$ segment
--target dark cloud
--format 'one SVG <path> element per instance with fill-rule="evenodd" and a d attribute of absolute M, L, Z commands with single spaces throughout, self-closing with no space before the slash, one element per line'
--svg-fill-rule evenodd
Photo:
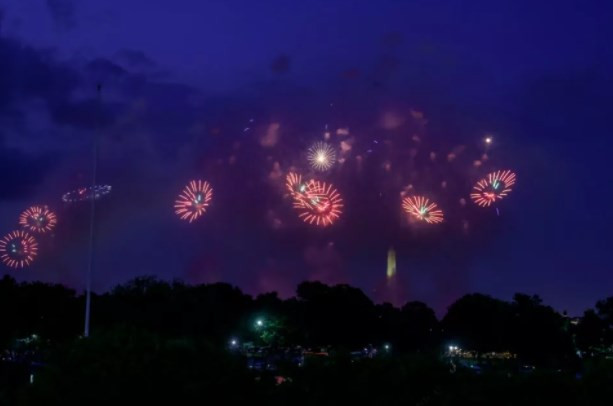
<path fill-rule="evenodd" d="M 156 65 L 154 61 L 147 56 L 144 52 L 136 50 L 127 49 L 123 49 L 117 53 L 116 57 L 120 62 L 125 64 L 129 67 L 135 69 L 145 69 L 154 68 Z"/>
<path fill-rule="evenodd" d="M 404 44 L 405 40 L 403 32 L 397 31 L 393 31 L 388 33 L 383 36 L 381 41 L 382 47 L 387 48 L 395 48 L 400 46 Z"/>
<path fill-rule="evenodd" d="M 58 100 L 66 100 L 78 86 L 80 80 L 77 72 L 66 65 L 56 62 L 51 52 L 43 50 L 37 50 L 5 37 L 0 37 L 0 58 L 3 62 L 0 66 L 0 109 L 0 116 L 10 108 L 20 102 L 36 98 L 41 99 L 48 103 L 53 103 Z"/>
<path fill-rule="evenodd" d="M 29 197 L 45 180 L 51 170 L 59 164 L 58 159 L 53 159 L 51 151 L 44 152 L 42 145 L 54 144 L 49 135 L 36 142 L 30 141 L 31 137 L 39 137 L 35 132 L 30 133 L 27 117 L 35 112 L 32 103 L 42 103 L 43 108 L 50 110 L 56 105 L 67 101 L 78 87 L 79 75 L 76 71 L 63 64 L 56 62 L 51 52 L 28 47 L 15 40 L 0 36 L 0 58 L 3 62 L 0 67 L 0 120 L 4 134 L 0 139 L 0 169 L 4 175 L 0 181 L 0 199 L 16 199 Z M 55 130 L 48 133 L 55 134 Z"/>
<path fill-rule="evenodd" d="M 46 0 L 47 7 L 57 27 L 64 29 L 73 29 L 76 25 L 76 17 L 75 2 L 72 0 Z"/>
<path fill-rule="evenodd" d="M 120 103 L 112 103 L 108 102 L 101 104 L 95 97 L 78 101 L 61 101 L 56 103 L 50 107 L 50 113 L 56 124 L 61 126 L 65 125 L 74 127 L 78 129 L 90 130 L 97 129 L 108 129 L 117 117 L 117 112 L 123 110 L 125 106 Z"/>
<path fill-rule="evenodd" d="M 117 79 L 127 74 L 127 71 L 123 68 L 110 60 L 105 58 L 96 58 L 87 63 L 84 69 L 95 83 L 103 83 Z"/>
<path fill-rule="evenodd" d="M 57 161 L 50 154 L 39 156 L 30 156 L 16 149 L 8 148 L 2 145 L 0 138 L 0 173 L 4 174 L 0 179 L 0 201 L 14 200 L 19 199 L 28 198 L 35 194 L 37 188 L 42 184 L 50 170 L 57 165 Z"/>
<path fill-rule="evenodd" d="M 137 98 L 147 105 L 145 110 L 152 120 L 158 120 L 162 125 L 171 121 L 173 126 L 180 120 L 161 119 L 160 111 L 188 118 L 185 122 L 186 127 L 190 125 L 192 116 L 186 117 L 182 113 L 192 114 L 193 110 L 185 105 L 181 109 L 181 102 L 189 103 L 190 97 L 197 93 L 193 88 L 183 84 L 161 83 L 149 80 L 146 76 L 134 74 L 116 63 L 106 58 L 94 58 L 82 67 L 58 62 L 51 51 L 32 48 L 10 38 L 0 37 L 0 58 L 4 61 L 0 66 L 0 116 L 17 118 L 11 121 L 16 125 L 23 119 L 25 111 L 21 106 L 33 100 L 43 100 L 51 117 L 58 126 L 70 126 L 80 129 L 89 130 L 99 127 L 108 128 L 126 107 L 121 100 L 133 100 Z M 114 99 L 108 100 L 103 96 L 103 108 L 100 107 L 96 98 L 96 86 L 102 84 L 103 95 L 112 94 Z"/>
<path fill-rule="evenodd" d="M 287 54 L 282 54 L 273 59 L 270 67 L 272 72 L 276 74 L 284 74 L 290 71 L 291 63 L 291 59 Z"/>

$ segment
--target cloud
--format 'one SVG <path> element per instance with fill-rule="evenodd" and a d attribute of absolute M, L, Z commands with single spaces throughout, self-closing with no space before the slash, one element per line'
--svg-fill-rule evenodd
<path fill-rule="evenodd" d="M 44 181 L 50 170 L 57 166 L 58 160 L 52 158 L 53 152 L 45 149 L 51 134 L 56 134 L 53 128 L 40 127 L 48 124 L 43 116 L 55 106 L 67 102 L 78 87 L 80 79 L 77 72 L 66 65 L 56 62 L 49 51 L 39 50 L 26 46 L 15 40 L 0 36 L 0 77 L 0 119 L 3 133 L 0 139 L 0 173 L 5 174 L 0 181 L 0 200 L 24 198 L 30 196 Z M 29 119 L 32 115 L 39 118 L 38 127 L 30 125 Z M 41 133 L 47 133 L 45 140 L 41 140 Z"/>
<path fill-rule="evenodd" d="M 91 130 L 100 128 L 105 129 L 109 128 L 117 117 L 117 112 L 125 109 L 124 103 L 114 103 L 106 102 L 101 106 L 95 98 L 89 98 L 84 100 L 74 101 L 58 101 L 50 108 L 52 117 L 57 125 L 67 125 L 80 129 Z"/>
<path fill-rule="evenodd" d="M 123 49 L 116 54 L 116 58 L 122 63 L 133 69 L 144 69 L 153 68 L 156 66 L 155 62 L 151 59 L 143 52 L 138 50 L 128 49 Z"/>
<path fill-rule="evenodd" d="M 37 188 L 44 180 L 47 173 L 58 163 L 51 155 L 35 156 L 28 155 L 18 150 L 4 147 L 0 142 L 0 171 L 3 175 L 0 178 L 0 201 L 3 201 L 27 198 L 35 194 Z"/>
<path fill-rule="evenodd" d="M 50 13 L 55 23 L 58 28 L 66 30 L 76 27 L 75 4 L 73 0 L 45 0 Z"/>
<path fill-rule="evenodd" d="M 123 68 L 110 60 L 105 58 L 96 58 L 87 63 L 85 67 L 85 71 L 90 75 L 95 82 L 105 82 L 111 80 L 117 79 L 125 75 L 126 75 L 127 71 Z"/>
<path fill-rule="evenodd" d="M 272 72 L 279 75 L 284 74 L 289 72 L 291 67 L 291 59 L 287 54 L 282 54 L 274 58 L 270 66 Z"/>
<path fill-rule="evenodd" d="M 59 99 L 68 99 L 73 91 L 78 87 L 80 80 L 78 72 L 64 64 L 57 63 L 49 51 L 39 50 L 26 46 L 15 40 L 0 36 L 0 58 L 3 62 L 0 66 L 0 109 L 0 115 L 10 113 L 11 107 L 20 102 L 30 99 L 39 98 L 50 104 Z"/>

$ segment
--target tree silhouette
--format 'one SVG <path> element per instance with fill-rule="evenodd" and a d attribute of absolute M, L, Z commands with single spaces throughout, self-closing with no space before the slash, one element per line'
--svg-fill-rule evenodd
<path fill-rule="evenodd" d="M 311 345 L 337 345 L 351 347 L 361 346 L 369 343 L 373 338 L 376 326 L 375 309 L 374 304 L 361 290 L 345 285 L 336 285 L 331 287 L 318 282 L 302 282 L 297 289 L 297 297 L 300 304 L 300 309 L 306 342 Z"/>
<path fill-rule="evenodd" d="M 541 364 L 561 364 L 569 361 L 573 356 L 573 348 L 570 335 L 566 329 L 565 322 L 562 316 L 550 307 L 542 304 L 542 300 L 537 296 L 530 296 L 523 294 L 516 294 L 512 303 L 513 321 L 510 327 L 510 350 L 520 355 L 522 359 L 532 363 Z"/>
<path fill-rule="evenodd" d="M 509 339 L 512 320 L 512 308 L 509 303 L 481 294 L 470 294 L 461 298 L 450 306 L 447 313 L 441 322 L 445 339 L 463 348 L 480 352 L 499 351 L 507 351 L 510 346 Z"/>

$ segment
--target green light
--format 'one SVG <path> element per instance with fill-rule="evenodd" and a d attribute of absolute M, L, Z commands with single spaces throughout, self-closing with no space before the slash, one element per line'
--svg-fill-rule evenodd
<path fill-rule="evenodd" d="M 302 184 L 301 184 L 299 189 L 302 194 L 306 189 L 306 185 Z"/>
<path fill-rule="evenodd" d="M 495 180 L 492 185 L 494 189 L 499 189 L 497 188 L 501 185 L 500 184 L 498 180 Z"/>
<path fill-rule="evenodd" d="M 419 210 L 420 215 L 424 216 L 427 212 L 427 208 L 424 206 L 422 206 Z"/>

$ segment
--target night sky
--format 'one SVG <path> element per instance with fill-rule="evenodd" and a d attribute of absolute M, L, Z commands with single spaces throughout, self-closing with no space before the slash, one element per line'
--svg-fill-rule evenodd
<path fill-rule="evenodd" d="M 611 163 L 613 123 L 613 6 L 607 1 L 410 1 L 388 0 L 372 1 L 124 0 L 6 0 L 0 8 L 0 234 L 13 230 L 20 211 L 34 204 L 47 204 L 57 212 L 59 223 L 53 235 L 41 239 L 39 256 L 31 268 L 1 271 L 22 280 L 60 281 L 81 291 L 87 262 L 88 204 L 62 204 L 61 194 L 90 182 L 92 138 L 97 130 L 100 138 L 99 183 L 113 185 L 113 193 L 99 201 L 94 288 L 99 292 L 143 274 L 193 283 L 227 281 L 252 294 L 273 290 L 290 297 L 299 282 L 308 279 L 359 286 L 376 301 L 423 300 L 440 312 L 463 294 L 478 291 L 509 300 L 515 292 L 536 293 L 555 308 L 577 314 L 613 292 L 612 226 L 613 174 Z M 305 157 L 306 148 L 322 138 L 327 125 L 335 148 L 344 143 L 343 162 L 318 178 L 334 184 L 344 198 L 344 213 L 338 223 L 324 230 L 300 222 L 282 185 L 289 169 L 313 176 Z M 515 170 L 519 179 L 512 193 L 494 209 L 459 202 L 468 195 L 472 184 L 491 170 Z M 215 188 L 210 211 L 190 225 L 175 216 L 172 203 L 190 179 L 207 179 Z M 416 192 L 432 196 L 446 212 L 446 222 L 438 226 L 408 222 L 401 210 L 401 195 L 411 184 Z M 398 275 L 393 284 L 386 282 L 386 256 L 390 246 L 398 253 Z M 482 166 L 473 165 L 486 150 L 482 140 L 489 133 L 495 139 Z M 102 82 L 103 108 L 97 109 L 95 87 Z"/>

